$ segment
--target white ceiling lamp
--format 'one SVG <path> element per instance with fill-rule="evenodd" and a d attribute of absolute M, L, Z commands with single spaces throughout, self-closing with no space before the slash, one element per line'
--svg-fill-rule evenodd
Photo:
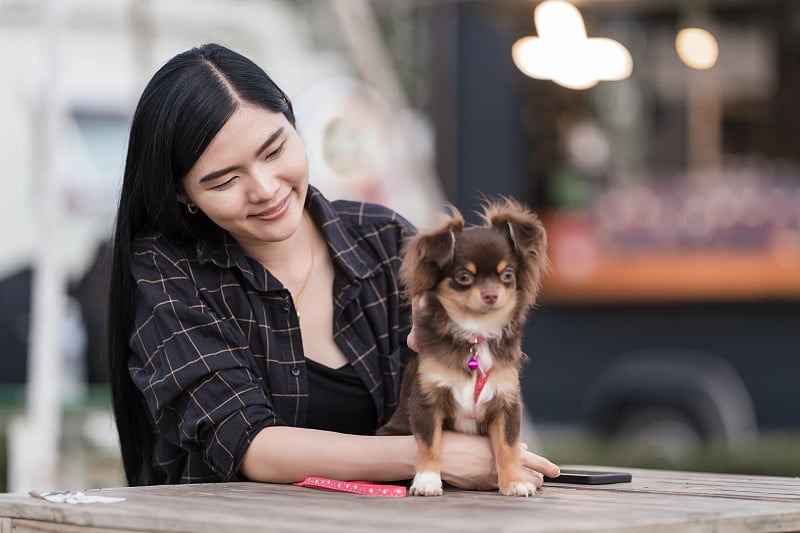
<path fill-rule="evenodd" d="M 546 0 L 537 6 L 534 12 L 534 22 L 538 37 L 528 36 L 517 40 L 512 47 L 512 57 L 516 66 L 525 74 L 536 79 L 551 80 L 565 87 L 573 89 L 584 89 L 592 87 L 600 81 L 625 79 L 631 74 L 633 63 L 629 51 L 618 41 L 605 38 L 588 38 L 586 32 L 583 19 L 577 8 L 568 2 L 561 0 Z"/>
<path fill-rule="evenodd" d="M 695 27 L 688 27 L 680 30 L 677 34 L 675 44 L 677 53 L 682 61 L 688 66 L 697 70 L 706 70 L 712 68 L 717 62 L 719 53 L 719 49 L 717 41 L 712 33 L 704 29 Z"/>

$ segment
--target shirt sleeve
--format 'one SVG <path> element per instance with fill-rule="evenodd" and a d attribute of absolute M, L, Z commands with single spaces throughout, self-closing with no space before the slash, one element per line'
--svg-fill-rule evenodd
<path fill-rule="evenodd" d="M 137 287 L 134 303 L 134 328 L 130 340 L 132 351 L 128 366 L 133 380 L 145 397 L 157 429 L 164 439 L 188 451 L 201 453 L 209 468 L 223 480 L 237 480 L 239 467 L 246 449 L 259 430 L 270 425 L 282 425 L 267 396 L 265 384 L 253 368 L 250 350 L 242 334 L 228 322 L 216 315 L 203 300 L 194 282 L 188 261 L 176 261 L 156 248 L 134 253 L 131 259 L 131 268 Z"/>
<path fill-rule="evenodd" d="M 401 287 L 401 292 L 399 300 L 399 323 L 401 330 L 401 361 L 404 368 L 408 359 L 413 352 L 407 345 L 407 337 L 411 330 L 412 318 L 412 307 L 410 299 L 406 298 L 405 287 Z M 394 274 L 399 280 L 400 276 L 399 272 L 402 259 L 403 247 L 408 240 L 416 234 L 416 228 L 408 221 L 404 217 L 399 217 L 400 237 L 396 245 Z"/>

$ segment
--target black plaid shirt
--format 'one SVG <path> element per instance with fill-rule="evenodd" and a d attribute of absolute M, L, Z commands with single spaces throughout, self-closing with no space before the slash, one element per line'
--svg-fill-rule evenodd
<path fill-rule="evenodd" d="M 181 245 L 169 242 L 160 234 L 135 239 L 131 261 L 137 288 L 135 299 L 135 327 L 130 339 L 132 353 L 128 364 L 133 380 L 145 397 L 158 431 L 154 466 L 164 472 L 167 483 L 239 480 L 238 469 L 247 446 L 261 429 L 274 425 L 305 426 L 308 402 L 307 376 L 299 325 L 290 293 L 259 263 L 246 257 L 230 235 L 223 233 L 216 239 Z M 310 186 L 307 208 L 327 240 L 334 266 L 334 339 L 371 394 L 378 415 L 377 426 L 385 422 L 397 406 L 400 376 L 409 351 L 405 343 L 410 327 L 410 304 L 402 297 L 398 273 L 402 241 L 415 230 L 406 220 L 383 206 L 344 201 L 329 202 Z"/>

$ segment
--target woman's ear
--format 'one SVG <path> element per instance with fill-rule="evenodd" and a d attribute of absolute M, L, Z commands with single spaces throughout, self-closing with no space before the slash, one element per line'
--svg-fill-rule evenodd
<path fill-rule="evenodd" d="M 177 201 L 184 204 L 188 204 L 192 202 L 191 201 L 189 197 L 184 193 L 178 192 L 177 194 L 176 192 L 176 197 Z"/>

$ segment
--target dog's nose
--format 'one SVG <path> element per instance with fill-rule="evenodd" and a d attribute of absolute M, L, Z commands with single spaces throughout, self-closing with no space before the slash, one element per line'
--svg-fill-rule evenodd
<path fill-rule="evenodd" d="M 481 296 L 485 304 L 489 305 L 493 305 L 497 302 L 498 298 L 498 292 L 491 290 L 493 291 L 482 291 Z"/>

